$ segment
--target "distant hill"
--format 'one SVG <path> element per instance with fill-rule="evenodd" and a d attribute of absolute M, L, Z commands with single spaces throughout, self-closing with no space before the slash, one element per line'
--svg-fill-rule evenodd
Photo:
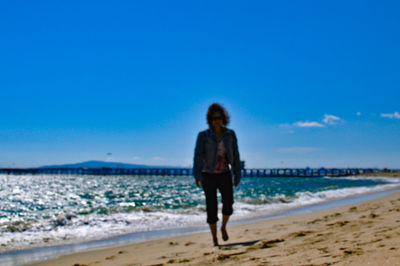
<path fill-rule="evenodd" d="M 164 166 L 153 166 L 137 164 L 131 164 L 115 162 L 93 161 L 88 161 L 84 162 L 72 164 L 54 165 L 52 165 L 42 166 L 38 168 L 104 168 L 155 168 L 180 168 L 182 167 Z"/>

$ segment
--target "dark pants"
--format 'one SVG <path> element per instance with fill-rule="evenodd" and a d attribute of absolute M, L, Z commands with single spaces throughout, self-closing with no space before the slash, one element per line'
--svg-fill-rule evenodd
<path fill-rule="evenodd" d="M 233 186 L 231 172 L 216 174 L 202 173 L 202 184 L 206 199 L 207 219 L 207 223 L 212 224 L 218 222 L 218 209 L 217 190 L 219 190 L 221 194 L 223 206 L 222 211 L 223 215 L 231 215 L 233 212 L 232 204 L 233 206 Z"/>

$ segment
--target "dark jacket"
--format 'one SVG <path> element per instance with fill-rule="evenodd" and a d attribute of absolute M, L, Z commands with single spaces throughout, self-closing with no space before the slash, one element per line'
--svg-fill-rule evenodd
<path fill-rule="evenodd" d="M 207 172 L 213 172 L 216 164 L 217 156 L 217 151 L 218 141 L 216 136 L 213 130 L 207 129 L 199 133 L 197 138 L 194 157 L 193 174 L 196 179 L 201 179 L 201 173 L 204 169 Z M 231 166 L 231 170 L 233 174 L 235 181 L 239 182 L 241 177 L 241 171 L 240 158 L 238 148 L 237 139 L 234 131 L 227 128 L 223 128 L 224 132 L 222 139 L 227 152 L 227 156 L 228 162 Z"/>

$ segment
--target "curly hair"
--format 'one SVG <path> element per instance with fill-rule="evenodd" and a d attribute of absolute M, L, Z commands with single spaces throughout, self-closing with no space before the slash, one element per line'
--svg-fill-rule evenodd
<path fill-rule="evenodd" d="M 224 107 L 220 104 L 216 103 L 214 103 L 209 106 L 207 114 L 207 122 L 210 127 L 212 127 L 212 115 L 216 112 L 217 112 L 221 113 L 223 125 L 225 126 L 229 124 L 230 120 L 230 117 L 228 113 Z"/>

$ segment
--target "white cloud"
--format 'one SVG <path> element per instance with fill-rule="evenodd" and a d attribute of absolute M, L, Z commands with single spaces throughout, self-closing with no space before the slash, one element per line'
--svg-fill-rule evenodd
<path fill-rule="evenodd" d="M 341 119 L 339 117 L 332 115 L 325 114 L 323 120 L 324 123 L 330 125 L 334 125 L 341 121 Z"/>
<path fill-rule="evenodd" d="M 326 126 L 327 125 L 335 125 L 344 120 L 336 116 L 332 115 L 325 114 L 323 120 L 322 118 L 323 123 L 314 121 L 300 121 L 293 123 L 293 127 L 294 126 L 302 128 L 322 128 Z"/>
<path fill-rule="evenodd" d="M 361 112 L 357 112 L 356 114 L 357 116 L 361 116 Z"/>
<path fill-rule="evenodd" d="M 397 112 L 392 113 L 394 114 L 390 113 L 385 113 L 387 114 L 382 113 L 381 116 L 381 117 L 385 118 L 396 119 L 400 119 L 400 114 Z"/>
<path fill-rule="evenodd" d="M 310 127 L 316 127 L 320 128 L 325 126 L 324 125 L 320 123 L 316 122 L 312 122 L 306 121 L 304 122 L 300 121 L 295 123 L 292 125 L 303 128 Z"/>
<path fill-rule="evenodd" d="M 161 161 L 164 159 L 162 157 L 156 156 L 152 158 L 152 160 L 157 161 Z"/>
<path fill-rule="evenodd" d="M 278 149 L 278 152 L 283 153 L 299 154 L 303 154 L 317 151 L 319 150 L 318 148 L 310 147 L 289 147 L 287 148 L 282 148 Z"/>
<path fill-rule="evenodd" d="M 133 156 L 131 159 L 132 161 L 136 161 L 140 159 L 141 158 L 137 156 Z"/>

